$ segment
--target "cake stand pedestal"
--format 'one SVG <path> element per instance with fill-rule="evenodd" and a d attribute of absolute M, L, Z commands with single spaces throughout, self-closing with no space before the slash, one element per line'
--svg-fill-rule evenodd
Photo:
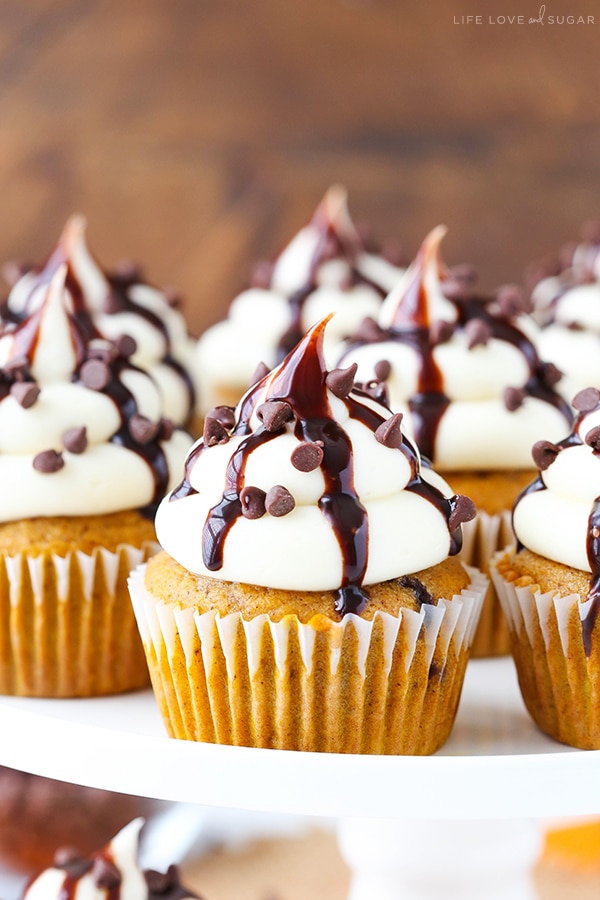
<path fill-rule="evenodd" d="M 543 820 L 600 814 L 600 751 L 580 751 L 560 745 L 540 733 L 527 715 L 520 696 L 512 659 L 470 661 L 456 723 L 449 741 L 434 757 L 369 756 L 309 753 L 222 746 L 167 739 L 151 691 L 91 700 L 46 700 L 0 697 L 0 764 L 52 778 L 120 792 L 212 807 L 338 819 L 341 849 L 354 873 L 350 900 L 475 900 L 530 900 L 534 895 L 529 878 L 540 849 Z"/>

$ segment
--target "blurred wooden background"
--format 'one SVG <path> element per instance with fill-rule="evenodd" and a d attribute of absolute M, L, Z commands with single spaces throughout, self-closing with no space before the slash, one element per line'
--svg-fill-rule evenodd
<path fill-rule="evenodd" d="M 598 96 L 600 9 L 594 0 L 550 0 L 545 12 L 595 16 L 594 25 L 491 25 L 487 14 L 538 16 L 538 0 L 431 0 L 422 4 L 402 4 L 393 0 L 143 0 L 0 0 L 0 259 L 39 260 L 50 250 L 67 216 L 75 210 L 87 214 L 89 242 L 102 262 L 110 266 L 125 257 L 144 263 L 151 280 L 180 287 L 194 333 L 221 316 L 256 258 L 273 256 L 306 220 L 329 184 L 340 181 L 348 187 L 352 217 L 370 223 L 377 238 L 400 238 L 410 258 L 427 230 L 442 221 L 450 228 L 444 249 L 448 263 L 471 261 L 479 268 L 483 287 L 520 278 L 525 264 L 576 235 L 582 220 L 600 216 L 600 128 Z M 455 25 L 467 14 L 484 14 L 482 25 Z"/>

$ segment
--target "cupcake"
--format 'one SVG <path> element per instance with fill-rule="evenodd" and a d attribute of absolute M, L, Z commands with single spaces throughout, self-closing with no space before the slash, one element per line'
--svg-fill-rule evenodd
<path fill-rule="evenodd" d="M 178 425 L 202 429 L 194 419 L 196 409 L 199 404 L 197 376 L 195 372 L 195 342 L 187 332 L 185 321 L 178 308 L 179 300 L 173 292 L 160 290 L 144 281 L 140 268 L 131 263 L 125 263 L 115 272 L 104 271 L 90 252 L 85 239 L 86 220 L 77 214 L 69 219 L 55 248 L 42 264 L 26 269 L 12 265 L 5 268 L 5 275 L 13 283 L 8 297 L 0 309 L 0 317 L 4 322 L 18 324 L 34 312 L 43 301 L 49 283 L 60 266 L 67 265 L 66 286 L 71 298 L 72 314 L 88 338 L 105 338 L 114 342 L 128 338 L 133 364 L 150 372 L 161 393 L 164 414 Z"/>
<path fill-rule="evenodd" d="M 0 693 L 29 696 L 88 696 L 136 689 L 148 683 L 148 675 L 127 592 L 127 574 L 155 549 L 153 516 L 158 501 L 170 487 L 191 443 L 190 437 L 162 415 L 162 398 L 152 377 L 131 362 L 132 344 L 125 338 L 114 343 L 90 334 L 74 310 L 72 295 L 65 287 L 69 268 L 60 265 L 30 314 L 17 324 L 5 323 L 0 335 L 0 468 L 3 500 L 0 510 Z"/>
<path fill-rule="evenodd" d="M 429 466 L 421 464 L 419 452 L 401 431 L 401 417 L 373 398 L 353 388 L 354 368 L 328 370 L 323 357 L 325 320 L 313 327 L 278 367 L 262 378 L 244 395 L 235 411 L 221 406 L 206 418 L 204 437 L 189 453 L 183 481 L 160 505 L 155 524 L 163 552 L 131 575 L 130 589 L 157 699 L 171 737 L 256 747 L 361 753 L 428 754 L 442 745 L 451 729 L 486 579 L 455 558 L 461 543 L 461 523 L 475 515 L 471 501 L 453 492 Z"/>
<path fill-rule="evenodd" d="M 557 442 L 541 440 L 533 446 L 533 455 L 540 474 L 521 494 L 515 503 L 513 522 L 518 544 L 496 556 L 491 572 L 509 625 L 512 651 L 525 704 L 540 729 L 561 742 L 584 749 L 600 749 L 600 390 L 589 388 L 577 394 L 572 403 L 578 413 L 571 434 Z"/>
<path fill-rule="evenodd" d="M 357 382 L 372 392 L 386 391 L 392 411 L 402 413 L 408 434 L 413 436 L 422 454 L 446 477 L 454 489 L 471 497 L 478 508 L 477 520 L 465 528 L 464 559 L 486 571 L 492 554 L 511 541 L 510 510 L 517 493 L 533 476 L 530 447 L 541 432 L 557 440 L 572 421 L 568 405 L 554 388 L 560 374 L 554 366 L 541 362 L 532 341 L 537 326 L 524 314 L 520 295 L 511 287 L 501 289 L 492 301 L 473 294 L 473 273 L 465 267 L 448 270 L 441 261 L 439 247 L 446 230 L 441 226 L 430 233 L 407 272 L 384 301 L 377 320 L 367 319 L 338 355 L 338 365 L 357 364 Z M 508 653 L 508 633 L 492 591 L 488 592 L 472 654 L 480 656 Z"/>
<path fill-rule="evenodd" d="M 59 848 L 56 853 L 53 866 L 44 870 L 29 882 L 22 893 L 22 900 L 63 900 L 67 897 L 73 900 L 147 900 L 184 900 L 190 898 L 201 900 L 200 896 L 184 887 L 181 883 L 177 865 L 170 865 L 166 873 L 141 869 L 138 859 L 140 833 L 144 823 L 143 817 L 131 821 L 114 836 L 105 847 L 87 857 L 70 847 Z"/>
<path fill-rule="evenodd" d="M 208 329 L 200 338 L 197 348 L 198 367 L 204 390 L 204 412 L 216 405 L 235 405 L 251 383 L 258 365 L 262 363 L 269 369 L 280 362 L 301 338 L 307 329 L 331 312 L 336 314 L 328 331 L 327 342 L 334 343 L 351 333 L 366 315 L 376 315 L 382 300 L 397 280 L 402 270 L 382 254 L 368 248 L 349 216 L 345 190 L 338 185 L 329 189 L 310 222 L 294 237 L 274 263 L 257 265 L 253 285 L 235 298 L 230 306 L 227 318 Z"/>
<path fill-rule="evenodd" d="M 591 384 L 600 384 L 600 223 L 589 223 L 583 228 L 581 242 L 573 246 L 564 247 L 556 261 L 531 267 L 528 274 L 533 284 L 531 295 L 534 315 L 541 325 L 537 349 L 542 357 L 555 363 L 564 375 L 559 387 L 564 396 L 569 400 L 578 392 Z"/>

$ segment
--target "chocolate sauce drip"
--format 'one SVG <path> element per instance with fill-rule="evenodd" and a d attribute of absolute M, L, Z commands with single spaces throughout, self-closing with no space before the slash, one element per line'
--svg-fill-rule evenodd
<path fill-rule="evenodd" d="M 432 595 L 423 583 L 419 579 L 414 576 L 405 575 L 398 579 L 398 583 L 403 587 L 410 589 L 413 593 L 417 602 L 421 608 L 422 604 L 430 605 L 436 605 Z"/>
<path fill-rule="evenodd" d="M 588 658 L 591 654 L 592 648 L 592 635 L 600 610 L 600 496 L 594 502 L 588 521 L 587 545 L 586 547 L 588 560 L 591 568 L 590 588 L 586 599 L 592 603 L 586 617 L 582 622 L 582 630 L 585 653 Z"/>
<path fill-rule="evenodd" d="M 272 374 L 266 401 L 284 401 L 292 407 L 294 415 L 294 433 L 300 442 L 320 442 L 323 454 L 320 466 L 324 481 L 324 490 L 319 502 L 319 508 L 329 523 L 337 539 L 342 557 L 342 578 L 334 606 L 341 616 L 351 613 L 361 614 L 369 598 L 361 587 L 368 565 L 368 516 L 355 490 L 352 448 L 348 435 L 332 415 L 329 405 L 322 348 L 324 321 L 311 330 L 288 356 L 280 368 Z M 249 435 L 249 421 L 259 398 L 258 384 L 246 397 L 238 424 L 232 433 L 247 435 L 234 452 L 227 468 L 222 500 L 210 510 L 203 528 L 202 547 L 204 565 L 213 572 L 222 567 L 224 542 L 235 521 L 242 516 L 241 492 L 245 485 L 245 473 L 249 455 L 265 443 L 283 432 L 285 426 L 272 433 L 262 426 Z M 404 440 L 397 450 L 407 456 L 412 476 L 407 488 L 433 503 L 448 522 L 452 510 L 451 502 L 418 475 L 418 455 L 410 441 Z M 349 395 L 344 401 L 352 418 L 360 421 L 374 432 L 385 420 L 385 415 L 360 402 L 358 393 Z M 186 477 L 170 499 L 179 499 L 194 492 L 190 485 L 189 475 L 195 459 L 205 448 L 199 444 L 186 463 Z M 460 528 L 451 539 L 453 554 L 460 549 Z"/>

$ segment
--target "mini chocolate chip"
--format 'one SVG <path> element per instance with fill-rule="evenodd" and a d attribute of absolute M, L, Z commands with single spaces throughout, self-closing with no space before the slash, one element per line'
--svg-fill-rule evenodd
<path fill-rule="evenodd" d="M 269 261 L 263 260 L 259 260 L 252 268 L 250 274 L 250 283 L 252 287 L 260 288 L 267 290 L 270 286 L 274 268 L 274 264 Z"/>
<path fill-rule="evenodd" d="M 137 343 L 131 335 L 126 334 L 122 334 L 114 342 L 119 353 L 126 358 L 133 356 L 137 349 Z"/>
<path fill-rule="evenodd" d="M 38 385 L 32 382 L 20 381 L 12 384 L 10 388 L 10 393 L 25 410 L 34 405 L 40 393 L 40 389 Z"/>
<path fill-rule="evenodd" d="M 63 434 L 62 438 L 65 449 L 71 453 L 76 454 L 80 454 L 84 452 L 88 445 L 87 430 L 85 426 L 69 428 Z"/>
<path fill-rule="evenodd" d="M 375 363 L 374 369 L 374 373 L 378 381 L 386 381 L 390 375 L 392 367 L 390 362 L 386 359 L 381 359 Z"/>
<path fill-rule="evenodd" d="M 346 369 L 340 368 L 332 370 L 326 375 L 325 381 L 327 386 L 335 396 L 341 399 L 345 399 L 353 388 L 358 364 L 354 363 Z"/>
<path fill-rule="evenodd" d="M 511 284 L 506 284 L 499 287 L 496 292 L 495 299 L 498 310 L 501 316 L 508 318 L 518 315 L 522 313 L 531 312 L 532 306 L 531 302 L 526 296 L 524 291 L 519 285 Z"/>
<path fill-rule="evenodd" d="M 107 386 L 111 379 L 111 373 L 107 363 L 100 359 L 92 358 L 83 363 L 79 371 L 80 378 L 84 385 L 90 389 L 100 391 Z"/>
<path fill-rule="evenodd" d="M 33 467 L 42 474 L 50 474 L 58 471 L 64 467 L 64 461 L 62 454 L 52 449 L 40 452 L 33 458 Z"/>
<path fill-rule="evenodd" d="M 204 420 L 203 435 L 204 444 L 209 448 L 218 444 L 224 444 L 228 442 L 229 438 L 229 434 L 222 424 L 215 418 L 208 416 Z"/>
<path fill-rule="evenodd" d="M 385 334 L 376 321 L 372 317 L 368 316 L 363 319 L 358 328 L 355 334 L 355 340 L 362 343 L 372 343 L 381 341 Z"/>
<path fill-rule="evenodd" d="M 71 846 L 64 846 L 57 849 L 54 855 L 53 860 L 54 865 L 58 868 L 63 868 L 78 863 L 85 862 L 85 858 L 78 849 Z"/>
<path fill-rule="evenodd" d="M 153 422 L 143 415 L 135 414 L 130 419 L 128 425 L 129 432 L 132 438 L 140 445 L 147 445 L 157 437 L 160 427 L 159 423 Z"/>
<path fill-rule="evenodd" d="M 271 400 L 260 405 L 257 410 L 257 416 L 269 432 L 275 432 L 282 428 L 286 422 L 290 420 L 293 416 L 293 411 L 291 405 L 285 401 L 277 400 Z"/>
<path fill-rule="evenodd" d="M 150 895 L 160 895 L 168 893 L 175 887 L 180 884 L 180 876 L 178 867 L 175 865 L 170 865 L 166 873 L 162 873 L 155 870 L 148 869 L 143 872 Z"/>
<path fill-rule="evenodd" d="M 546 440 L 540 440 L 534 444 L 531 451 L 533 460 L 535 464 L 540 471 L 546 470 L 554 461 L 561 449 L 555 444 Z"/>
<path fill-rule="evenodd" d="M 106 313 L 111 314 L 116 314 L 122 312 L 126 309 L 126 302 L 123 296 L 122 297 L 118 290 L 111 289 L 105 297 L 103 306 Z"/>
<path fill-rule="evenodd" d="M 546 385 L 551 387 L 557 384 L 562 379 L 563 375 L 562 371 L 553 363 L 547 363 L 545 362 L 540 364 L 540 372 L 542 380 Z"/>
<path fill-rule="evenodd" d="M 258 363 L 258 364 L 249 382 L 249 385 L 252 386 L 256 384 L 264 378 L 270 371 L 269 367 L 262 361 Z"/>
<path fill-rule="evenodd" d="M 504 392 L 504 404 L 508 411 L 514 412 L 521 407 L 525 398 L 526 394 L 523 389 L 511 387 L 507 387 Z"/>
<path fill-rule="evenodd" d="M 113 862 L 105 857 L 100 856 L 96 856 L 93 863 L 92 870 L 92 877 L 96 887 L 108 890 L 112 890 L 116 888 L 121 884 L 122 878 L 120 871 Z"/>
<path fill-rule="evenodd" d="M 468 497 L 464 495 L 455 495 L 451 500 L 451 512 L 448 522 L 448 526 L 451 531 L 455 530 L 458 526 L 475 518 L 477 510 L 473 501 Z"/>
<path fill-rule="evenodd" d="M 295 506 L 295 500 L 289 491 L 284 486 L 278 485 L 274 485 L 267 493 L 265 499 L 265 507 L 270 516 L 281 517 L 291 512 Z"/>
<path fill-rule="evenodd" d="M 118 351 L 114 343 L 101 342 L 88 348 L 88 359 L 100 360 L 109 365 L 118 355 Z"/>
<path fill-rule="evenodd" d="M 467 338 L 468 349 L 472 349 L 477 346 L 485 346 L 492 335 L 492 331 L 489 325 L 481 320 L 476 319 L 472 319 L 465 324 L 464 331 Z"/>
<path fill-rule="evenodd" d="M 222 405 L 212 408 L 207 414 L 207 416 L 215 419 L 227 429 L 231 429 L 235 423 L 235 410 L 231 407 Z"/>
<path fill-rule="evenodd" d="M 589 387 L 578 392 L 572 400 L 572 406 L 577 410 L 581 412 L 590 412 L 595 410 L 600 402 L 600 391 L 595 388 Z"/>
<path fill-rule="evenodd" d="M 431 326 L 429 330 L 430 340 L 433 346 L 440 344 L 445 343 L 452 337 L 456 327 L 454 323 L 441 320 L 436 320 Z"/>
<path fill-rule="evenodd" d="M 265 513 L 266 508 L 265 505 L 266 492 L 259 488 L 254 486 L 246 486 L 241 491 L 239 497 L 242 510 L 242 514 L 245 518 L 252 519 L 256 519 L 262 517 Z"/>
<path fill-rule="evenodd" d="M 175 430 L 175 425 L 173 421 L 168 418 L 164 417 L 160 419 L 159 425 L 160 427 L 159 436 L 162 441 L 169 441 L 171 438 Z"/>
<path fill-rule="evenodd" d="M 585 443 L 591 447 L 595 451 L 600 451 L 600 426 L 596 426 L 588 431 L 585 437 Z"/>
<path fill-rule="evenodd" d="M 293 451 L 291 455 L 291 461 L 293 466 L 298 470 L 304 472 L 309 472 L 318 468 L 323 460 L 323 441 L 307 441 L 299 444 Z"/>
<path fill-rule="evenodd" d="M 396 413 L 379 425 L 374 434 L 377 441 L 387 447 L 395 449 L 400 447 L 403 438 L 401 429 L 402 413 Z"/>

